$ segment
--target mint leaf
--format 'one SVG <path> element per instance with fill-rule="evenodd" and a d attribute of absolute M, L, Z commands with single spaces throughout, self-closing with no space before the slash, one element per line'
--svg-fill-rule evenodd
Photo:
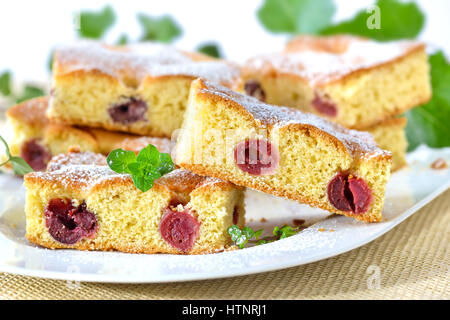
<path fill-rule="evenodd" d="M 146 172 L 145 171 L 143 175 L 136 175 L 132 174 L 132 178 L 133 182 L 138 189 L 143 192 L 145 192 L 152 188 L 154 184 L 154 180 L 158 179 L 162 176 L 161 175 L 155 168 L 151 168 L 150 170 Z"/>
<path fill-rule="evenodd" d="M 266 29 L 272 32 L 277 33 L 306 34 L 316 34 L 330 24 L 336 9 L 333 0 L 265 0 L 263 6 L 258 10 L 257 14 L 260 21 Z"/>
<path fill-rule="evenodd" d="M 116 18 L 115 14 L 111 6 L 106 6 L 98 12 L 90 11 L 85 11 L 80 13 L 80 28 L 78 29 L 78 33 L 80 37 L 96 39 L 100 39 L 110 27 L 114 25 Z"/>
<path fill-rule="evenodd" d="M 11 75 L 9 71 L 6 71 L 1 74 L 0 75 L 0 93 L 5 96 L 9 96 L 11 93 Z"/>
<path fill-rule="evenodd" d="M 299 231 L 299 230 L 288 225 L 286 225 L 280 228 L 276 226 L 273 231 L 273 235 L 279 239 L 281 239 L 289 237 L 298 233 Z"/>
<path fill-rule="evenodd" d="M 401 39 L 413 39 L 418 35 L 424 26 L 425 18 L 423 13 L 415 2 L 404 2 L 396 0 L 378 0 L 375 5 L 379 7 L 379 15 L 380 29 L 375 28 L 369 29 L 369 27 L 376 27 L 376 23 L 372 23 L 376 15 L 376 11 L 369 12 L 365 9 L 357 13 L 355 17 L 347 21 L 342 22 L 336 25 L 328 27 L 321 31 L 321 34 L 327 35 L 336 34 L 349 34 L 367 37 L 380 41 L 387 41 Z"/>
<path fill-rule="evenodd" d="M 136 162 L 136 156 L 134 152 L 121 149 L 115 149 L 117 150 L 113 150 L 108 156 L 107 159 L 107 163 L 110 168 L 114 171 L 118 173 L 131 173 L 128 167 L 130 164 Z"/>
<path fill-rule="evenodd" d="M 233 242 L 241 249 L 243 249 L 248 242 L 250 240 L 254 238 L 257 240 L 261 235 L 263 231 L 263 229 L 262 229 L 255 231 L 251 228 L 246 226 L 242 228 L 242 231 L 237 225 L 233 225 L 227 229 L 227 232 L 230 236 Z"/>
<path fill-rule="evenodd" d="M 16 98 L 16 103 L 20 103 L 27 100 L 38 97 L 44 96 L 45 94 L 44 90 L 42 88 L 32 85 L 25 85 L 25 86 L 22 93 L 19 97 Z"/>
<path fill-rule="evenodd" d="M 14 174 L 19 175 L 24 175 L 28 173 L 33 172 L 33 170 L 28 164 L 25 160 L 20 157 L 18 157 L 14 156 L 16 157 L 11 157 L 10 160 L 11 163 L 13 168 Z"/>
<path fill-rule="evenodd" d="M 155 180 L 175 169 L 171 156 L 165 153 L 159 153 L 158 149 L 150 144 L 141 150 L 137 156 L 136 156 L 134 152 L 121 149 L 114 150 L 107 156 L 107 163 L 111 170 L 120 173 L 126 173 L 130 174 L 134 184 L 137 188 L 143 192 L 145 192 L 152 188 Z"/>
<path fill-rule="evenodd" d="M 160 175 L 164 175 L 174 170 L 175 168 L 175 166 L 172 160 L 170 155 L 166 153 L 161 153 L 159 156 L 159 162 L 158 171 L 162 174 Z"/>
<path fill-rule="evenodd" d="M 157 41 L 162 42 L 169 43 L 173 41 L 182 34 L 181 29 L 172 17 L 168 15 L 166 15 L 159 17 L 154 17 L 144 14 L 140 13 L 138 16 L 138 20 L 143 30 L 143 34 L 140 41 Z"/>
<path fill-rule="evenodd" d="M 145 164 L 148 166 L 155 167 L 159 166 L 160 159 L 160 155 L 158 149 L 154 146 L 150 144 L 146 147 L 142 149 L 139 153 L 137 157 L 137 162 Z"/>
<path fill-rule="evenodd" d="M 428 57 L 431 67 L 431 81 L 433 92 L 433 96 L 431 101 L 424 105 L 413 109 L 407 112 L 408 124 L 406 130 L 409 146 L 409 150 L 413 150 L 419 145 L 423 143 L 435 148 L 450 146 L 450 127 L 448 122 L 450 118 L 450 65 L 442 51 L 440 51 Z"/>
<path fill-rule="evenodd" d="M 0 141 L 4 144 L 5 148 L 5 152 L 7 156 L 8 159 L 4 162 L 0 164 L 1 167 L 9 162 L 11 162 L 13 169 L 14 173 L 17 175 L 24 175 L 30 172 L 33 172 L 33 170 L 28 164 L 25 160 L 19 157 L 11 155 L 9 147 L 7 143 L 1 135 L 0 137 Z"/>
<path fill-rule="evenodd" d="M 215 58 L 221 58 L 222 56 L 221 51 L 218 45 L 213 43 L 207 43 L 199 46 L 197 49 L 198 52 L 202 53 Z"/>
<path fill-rule="evenodd" d="M 129 40 L 127 35 L 126 34 L 122 34 L 117 41 L 117 45 L 125 45 L 129 43 Z"/>
<path fill-rule="evenodd" d="M 47 62 L 47 67 L 48 71 L 50 71 L 51 72 L 53 68 L 54 56 L 54 51 L 52 50 L 49 55 Z"/>

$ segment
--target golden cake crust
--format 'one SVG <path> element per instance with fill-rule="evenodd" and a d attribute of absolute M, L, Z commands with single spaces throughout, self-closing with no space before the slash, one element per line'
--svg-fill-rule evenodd
<path fill-rule="evenodd" d="M 7 117 L 16 119 L 25 123 L 29 125 L 42 127 L 48 124 L 48 120 L 45 116 L 48 106 L 49 101 L 49 97 L 40 97 L 25 101 L 10 108 L 6 112 Z"/>
<path fill-rule="evenodd" d="M 44 172 L 32 172 L 24 176 L 25 183 L 29 182 L 41 184 L 57 185 L 67 190 L 81 190 L 87 194 L 105 188 L 109 188 L 121 185 L 134 185 L 130 175 L 124 174 L 119 174 L 111 170 L 106 164 L 106 159 L 103 155 L 90 152 L 80 152 L 79 149 L 72 149 L 69 153 L 56 156 L 48 163 L 48 171 Z M 205 190 L 215 188 L 219 188 L 223 189 L 228 188 L 235 187 L 233 184 L 214 178 L 200 176 L 181 169 L 177 169 L 155 181 L 153 188 L 161 188 L 175 192 L 191 192 L 197 189 Z"/>
<path fill-rule="evenodd" d="M 198 94 L 206 99 L 217 103 L 219 101 L 225 103 L 228 107 L 236 109 L 249 120 L 254 122 L 258 126 L 262 125 L 271 128 L 278 128 L 281 130 L 287 130 L 292 129 L 301 131 L 306 129 L 311 134 L 327 140 L 336 145 L 344 151 L 349 153 L 353 158 L 362 157 L 367 157 L 379 159 L 391 159 L 390 153 L 379 148 L 370 134 L 345 128 L 337 124 L 333 123 L 313 114 L 305 113 L 296 109 L 285 107 L 268 105 L 252 97 L 239 94 L 224 87 L 216 85 L 202 79 L 197 79 L 193 85 L 197 87 Z"/>
<path fill-rule="evenodd" d="M 362 38 L 347 36 L 316 37 L 308 36 L 301 36 L 292 40 L 287 46 L 284 52 L 256 56 L 247 61 L 243 69 L 243 74 L 252 72 L 256 69 L 264 74 L 292 76 L 320 87 L 337 81 L 341 81 L 348 77 L 386 65 L 395 63 L 419 51 L 425 51 L 425 44 L 414 41 L 400 41 L 389 43 L 380 43 Z"/>
<path fill-rule="evenodd" d="M 82 72 L 94 75 L 106 75 L 118 79 L 135 87 L 146 78 L 183 77 L 195 78 L 202 77 L 230 86 L 238 81 L 240 72 L 238 65 L 217 59 L 213 59 L 201 54 L 184 52 L 168 45 L 150 42 L 123 46 L 115 46 L 107 45 L 94 41 L 81 41 L 76 43 L 56 48 L 54 62 L 54 76 L 73 75 Z"/>

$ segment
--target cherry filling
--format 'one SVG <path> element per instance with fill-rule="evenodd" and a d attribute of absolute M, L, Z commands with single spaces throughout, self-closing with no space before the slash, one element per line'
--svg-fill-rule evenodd
<path fill-rule="evenodd" d="M 130 98 L 127 102 L 113 105 L 108 111 L 110 116 L 113 121 L 123 124 L 128 124 L 136 122 L 144 119 L 146 113 L 148 108 L 146 103 L 142 100 L 134 98 Z"/>
<path fill-rule="evenodd" d="M 248 139 L 237 144 L 234 151 L 235 164 L 243 171 L 253 175 L 268 175 L 273 174 L 278 167 L 279 163 L 279 154 L 277 148 L 265 139 Z"/>
<path fill-rule="evenodd" d="M 322 98 L 316 93 L 314 98 L 312 102 L 313 107 L 320 113 L 331 117 L 335 117 L 337 114 L 337 109 L 336 104 L 328 100 L 326 100 Z"/>
<path fill-rule="evenodd" d="M 366 212 L 373 201 L 372 192 L 366 183 L 363 179 L 354 177 L 348 174 L 338 173 L 328 184 L 327 192 L 330 203 L 337 209 L 348 212 L 352 212 L 358 214 Z"/>
<path fill-rule="evenodd" d="M 83 238 L 92 237 L 96 232 L 98 228 L 97 220 L 94 214 L 87 209 L 85 202 L 76 207 L 73 206 L 70 200 L 66 199 L 67 200 L 56 198 L 50 200 L 44 211 L 44 215 L 47 227 L 51 236 L 57 241 L 66 244 L 74 244 Z"/>
<path fill-rule="evenodd" d="M 37 171 L 41 171 L 46 169 L 47 163 L 51 160 L 51 156 L 47 149 L 43 145 L 39 144 L 37 139 L 33 139 L 26 142 L 22 145 L 21 150 L 21 157 L 31 166 L 33 170 Z"/>
<path fill-rule="evenodd" d="M 265 92 L 262 88 L 259 82 L 254 80 L 248 80 L 244 85 L 244 90 L 246 94 L 254 97 L 263 102 L 265 102 L 266 98 Z"/>
<path fill-rule="evenodd" d="M 163 216 L 160 223 L 159 230 L 162 237 L 167 243 L 180 250 L 186 252 L 192 248 L 199 234 L 200 222 L 195 217 L 191 215 L 188 208 L 181 212 L 175 211 L 169 208 L 165 208 L 163 211 Z"/>

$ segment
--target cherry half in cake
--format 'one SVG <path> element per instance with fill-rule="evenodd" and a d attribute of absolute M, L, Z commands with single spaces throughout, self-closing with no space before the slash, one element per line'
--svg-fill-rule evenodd
<path fill-rule="evenodd" d="M 21 148 L 21 156 L 30 166 L 33 170 L 37 171 L 41 171 L 46 169 L 47 163 L 51 160 L 51 155 L 49 151 L 36 139 L 32 139 L 24 143 Z"/>
<path fill-rule="evenodd" d="M 64 244 L 74 244 L 84 238 L 88 238 L 94 236 L 98 228 L 97 220 L 94 214 L 88 210 L 85 202 L 83 202 L 78 206 L 74 207 L 71 200 L 56 198 L 50 200 L 44 210 L 44 214 L 46 225 L 51 236 L 57 241 Z"/>
<path fill-rule="evenodd" d="M 111 118 L 115 122 L 120 123 L 125 125 L 133 123 L 139 121 L 144 120 L 148 107 L 144 100 L 132 97 L 127 99 L 127 101 L 113 105 L 112 107 L 107 110 Z"/>
<path fill-rule="evenodd" d="M 266 94 L 261 85 L 258 81 L 253 80 L 249 80 L 245 82 L 244 86 L 244 90 L 246 94 L 254 97 L 263 102 L 265 102 L 266 98 Z"/>
<path fill-rule="evenodd" d="M 338 173 L 329 183 L 327 189 L 328 198 L 330 202 L 336 209 L 357 214 L 365 213 L 368 209 L 373 200 L 372 193 L 366 182 L 362 179 L 345 173 Z"/>
<path fill-rule="evenodd" d="M 268 175 L 273 174 L 278 167 L 279 163 L 279 153 L 276 147 L 271 143 L 265 139 L 248 139 L 237 144 L 234 151 L 234 157 L 237 167 L 243 171 L 253 175 Z"/>
<path fill-rule="evenodd" d="M 332 102 L 328 99 L 326 99 L 322 97 L 317 93 L 316 93 L 314 98 L 311 103 L 314 108 L 318 113 L 331 117 L 336 117 L 337 115 L 337 109 L 336 104 Z"/>
<path fill-rule="evenodd" d="M 160 233 L 163 239 L 172 246 L 184 252 L 188 251 L 193 247 L 195 242 L 199 235 L 200 222 L 193 216 L 188 208 L 183 211 L 176 211 L 176 208 L 163 208 L 163 215 L 159 227 Z"/>

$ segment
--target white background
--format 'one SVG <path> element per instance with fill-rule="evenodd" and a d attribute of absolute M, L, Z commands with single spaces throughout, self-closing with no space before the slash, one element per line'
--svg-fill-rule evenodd
<path fill-rule="evenodd" d="M 226 57 L 239 62 L 254 54 L 279 50 L 286 40 L 287 36 L 270 34 L 264 30 L 257 20 L 256 11 L 262 4 L 262 0 L 151 0 L 144 1 L 132 0 L 109 1 L 95 0 L 62 1 L 50 0 L 15 0 L 9 1 L 1 0 L 0 5 L 0 72 L 6 69 L 13 71 L 15 80 L 47 80 L 48 74 L 46 67 L 50 49 L 54 44 L 66 42 L 76 38 L 73 21 L 74 13 L 81 9 L 100 9 L 108 3 L 112 4 L 117 15 L 117 23 L 107 35 L 107 40 L 113 44 L 124 31 L 134 39 L 138 39 L 142 33 L 135 14 L 141 12 L 153 15 L 170 13 L 183 28 L 183 35 L 175 44 L 184 49 L 193 49 L 201 42 L 215 40 L 220 42 Z M 418 3 L 427 16 L 426 27 L 420 38 L 435 46 L 443 48 L 450 53 L 450 0 L 417 0 Z M 335 17 L 337 21 L 350 17 L 361 8 L 366 8 L 374 1 L 366 0 L 336 0 L 338 10 Z"/>

